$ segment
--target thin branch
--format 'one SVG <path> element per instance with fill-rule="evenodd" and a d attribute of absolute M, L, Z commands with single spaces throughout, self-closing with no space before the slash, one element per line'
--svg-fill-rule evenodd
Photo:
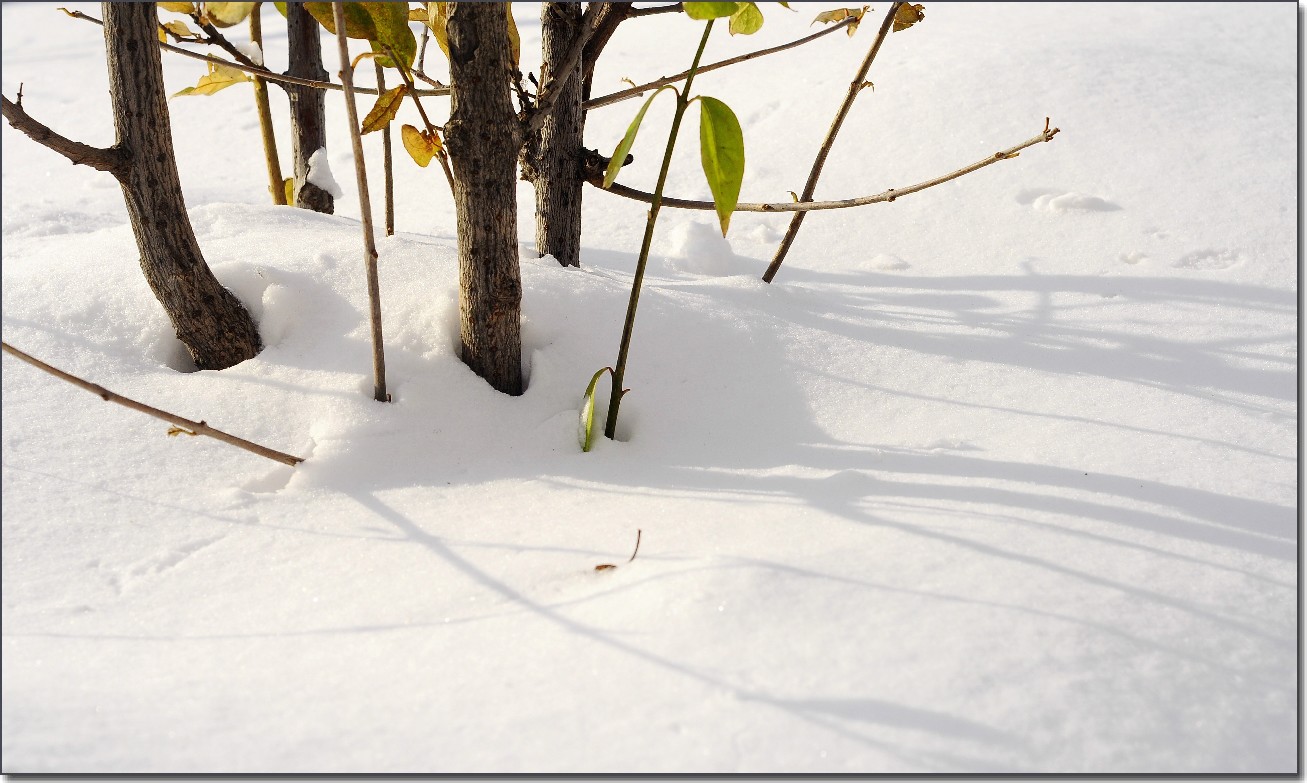
<path fill-rule="evenodd" d="M 673 4 L 649 8 L 637 9 L 633 9 L 628 18 L 635 18 L 666 13 L 675 13 L 683 11 L 683 3 L 678 2 Z"/>
<path fill-rule="evenodd" d="M 372 214 L 359 121 L 353 86 L 353 69 L 349 55 L 343 4 L 338 0 L 332 3 L 341 67 L 340 75 L 343 85 L 357 181 L 364 245 L 364 258 L 370 307 L 370 319 L 374 373 L 374 399 L 379 402 L 391 401 L 386 386 L 380 296 L 377 263 L 378 255 L 375 244 Z"/>
<path fill-rule="evenodd" d="M 392 131 L 392 123 L 387 123 L 382 130 L 383 151 L 385 216 L 386 236 L 393 236 L 395 232 L 395 214 L 393 168 Z M 375 73 L 378 91 L 385 91 L 384 69 L 378 60 L 374 59 Z M 398 59 L 392 61 L 398 63 Z"/>
<path fill-rule="evenodd" d="M 856 20 L 849 18 L 811 35 L 777 46 L 759 50 L 700 67 L 697 72 L 701 74 L 796 47 L 810 42 L 844 28 Z M 587 100 L 583 104 L 583 108 L 588 110 L 608 105 L 639 96 L 651 89 L 685 80 L 690 75 L 688 71 L 614 93 Z"/>
<path fill-rule="evenodd" d="M 20 91 L 18 104 L 1 96 L 3 116 L 13 127 L 38 143 L 62 155 L 75 164 L 86 165 L 118 176 L 128 167 L 129 156 L 121 147 L 98 148 L 68 139 L 32 118 L 22 109 Z"/>
<path fill-rule="evenodd" d="M 539 89 L 534 107 L 526 124 L 525 135 L 528 136 L 540 130 L 559 95 L 567 86 L 575 71 L 584 51 L 585 45 L 595 31 L 597 18 L 601 3 L 592 3 L 587 8 L 580 22 L 579 30 L 564 58 L 550 69 L 554 76 Z"/>
<path fill-rule="evenodd" d="M 884 202 L 891 202 L 902 197 L 957 178 L 1000 161 L 1017 157 L 1020 151 L 1035 144 L 1051 141 L 1061 129 L 1053 127 L 1018 145 L 993 154 L 975 163 L 943 176 L 900 189 L 890 189 L 876 195 L 840 200 L 812 202 L 737 203 L 734 212 L 803 212 L 849 208 Z M 600 176 L 586 180 L 593 185 L 616 195 L 651 204 L 654 195 L 616 183 L 605 189 Z M 712 201 L 689 200 L 663 196 L 660 203 L 664 207 L 708 211 L 715 211 L 716 207 Z"/>
<path fill-rule="evenodd" d="M 263 68 L 261 64 L 255 62 L 226 39 L 224 35 L 215 28 L 212 24 L 202 21 L 200 13 L 196 11 L 191 13 L 191 17 L 205 34 L 208 37 L 200 42 L 212 45 L 216 45 L 228 53 L 235 61 L 248 68 Z M 257 5 L 251 16 L 259 11 Z"/>
<path fill-rule="evenodd" d="M 195 60 L 233 68 L 262 78 L 268 81 L 284 84 L 290 84 L 323 90 L 343 91 L 343 85 L 331 82 L 327 82 L 291 76 L 271 71 L 264 67 L 250 67 L 241 63 L 195 52 L 161 42 L 158 44 L 162 50 L 173 52 Z M 410 94 L 426 97 L 448 96 L 451 92 L 447 86 L 428 90 L 415 91 Z M 65 11 L 70 16 L 103 26 L 103 21 L 79 11 Z M 376 88 L 354 87 L 354 93 L 378 95 Z"/>
<path fill-rule="evenodd" d="M 116 394 L 96 384 L 84 380 L 44 363 L 6 343 L 0 343 L 4 352 L 100 397 L 107 402 L 112 402 L 169 422 L 188 434 L 208 436 L 243 449 L 263 457 L 292 466 L 304 461 L 298 457 L 273 450 L 214 428 L 203 421 L 195 422 Z"/>
<path fill-rule="evenodd" d="M 441 141 L 441 148 L 436 154 L 444 172 L 452 195 L 454 191 L 454 183 L 452 171 L 449 164 L 448 154 L 445 148 L 443 135 L 440 130 L 430 119 L 417 96 L 418 92 L 406 68 L 402 67 L 402 62 L 390 47 L 386 46 L 386 50 L 393 63 L 400 64 L 397 68 L 405 83 L 409 95 L 413 97 L 413 101 L 426 127 L 427 132 L 436 135 Z"/>
<path fill-rule="evenodd" d="M 811 200 L 817 183 L 834 142 L 855 100 L 865 86 L 867 74 L 888 34 L 898 11 L 903 2 L 894 2 L 890 6 L 875 39 L 848 88 L 845 97 L 830 126 L 827 134 L 813 162 L 799 201 L 804 202 Z M 800 211 L 794 214 L 784 236 L 762 278 L 764 282 L 770 283 L 778 271 L 795 239 L 806 214 Z"/>

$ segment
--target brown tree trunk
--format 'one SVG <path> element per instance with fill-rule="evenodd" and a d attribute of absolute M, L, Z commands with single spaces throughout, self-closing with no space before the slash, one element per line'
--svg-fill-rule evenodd
<path fill-rule="evenodd" d="M 103 9 L 110 92 L 118 146 L 128 154 L 130 162 L 117 174 L 141 256 L 141 266 L 152 290 L 168 314 L 176 332 L 199 369 L 224 369 L 257 355 L 262 346 L 256 325 L 240 301 L 216 280 L 202 256 L 187 213 L 175 161 L 157 37 L 158 19 L 155 3 L 104 3 Z"/>
<path fill-rule="evenodd" d="M 551 255 L 563 266 L 579 266 L 583 177 L 582 172 L 584 116 L 582 108 L 582 63 L 578 60 L 571 79 L 559 94 L 540 131 L 527 142 L 522 155 L 523 175 L 535 188 L 536 245 L 540 256 Z M 580 3 L 546 2 L 541 5 L 544 56 L 540 84 L 545 85 L 558 76 L 551 66 L 564 59 L 580 29 L 582 15 Z"/>
<path fill-rule="evenodd" d="M 288 84 L 286 88 L 290 104 L 291 131 L 293 143 L 295 190 L 295 206 L 328 214 L 334 213 L 334 198 L 330 193 L 306 181 L 309 159 L 316 150 L 326 147 L 325 112 L 325 99 L 323 90 Z M 319 24 L 299 2 L 286 3 L 289 56 L 287 75 L 321 81 L 327 80 L 328 75 L 323 66 Z"/>
<path fill-rule="evenodd" d="M 452 111 L 446 130 L 447 145 L 452 164 L 459 250 L 460 284 L 460 323 L 463 362 L 498 390 L 511 395 L 522 394 L 520 323 L 521 287 L 517 245 L 516 168 L 521 141 L 521 126 L 510 101 L 510 77 L 514 70 L 503 3 L 453 2 L 447 28 L 450 57 Z"/>

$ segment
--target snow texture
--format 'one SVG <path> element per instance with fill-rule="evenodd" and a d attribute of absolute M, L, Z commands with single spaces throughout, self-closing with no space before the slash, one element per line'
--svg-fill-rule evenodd
<path fill-rule="evenodd" d="M 311 181 L 339 195 L 334 217 L 269 204 L 256 112 L 244 87 L 169 106 L 190 218 L 210 267 L 257 318 L 266 347 L 258 357 L 222 372 L 196 372 L 144 281 L 120 192 L 111 176 L 69 162 L 3 126 L 3 340 L 119 393 L 307 459 L 292 469 L 111 404 L 6 356 L 3 361 L 3 772 L 417 772 L 1292 773 L 1297 769 L 1297 12 L 1294 4 L 927 4 L 924 22 L 888 38 L 832 152 L 816 196 L 846 198 L 925 181 L 1034 136 L 1049 116 L 1062 133 L 1013 159 L 890 203 L 809 215 L 774 285 L 760 282 L 789 216 L 739 213 L 722 240 L 712 214 L 663 209 L 636 325 L 619 436 L 582 455 L 575 431 L 581 394 L 595 370 L 614 362 L 647 205 L 587 189 L 581 269 L 534 257 L 530 185 L 520 184 L 525 395 L 498 395 L 459 361 L 456 220 L 441 172 L 395 159 L 397 235 L 378 240 L 390 404 L 374 402 L 357 193 L 337 187 L 319 150 Z M 745 129 L 748 165 L 741 201 L 784 201 L 799 186 L 884 12 L 877 6 L 861 29 L 700 77 L 693 88 L 731 104 Z M 42 4 L 3 3 L 3 92 L 56 131 L 99 146 L 113 140 L 100 29 Z M 688 67 L 701 25 L 670 13 L 623 24 L 595 74 L 596 96 Z M 705 62 L 799 38 L 821 6 L 764 7 L 767 23 L 755 37 L 713 32 Z M 653 105 L 620 181 L 651 190 L 672 111 L 668 99 Z M 672 160 L 669 195 L 706 198 L 693 115 Z M 634 100 L 589 112 L 586 146 L 611 151 L 639 106 Z M 538 8 L 518 8 L 525 71 L 540 72 Z M 195 83 L 206 65 L 164 53 L 169 91 Z M 264 3 L 268 63 L 286 62 L 279 15 Z M 364 138 L 376 210 L 381 211 L 381 142 Z M 328 134 L 346 150 L 343 99 L 328 93 Z M 272 102 L 279 134 L 288 128 L 286 102 Z M 425 108 L 443 123 L 449 103 L 432 97 Z M 410 104 L 397 121 L 421 124 Z"/>
<path fill-rule="evenodd" d="M 306 179 L 308 183 L 314 185 L 337 199 L 343 197 L 344 191 L 333 176 L 329 162 L 326 148 L 319 148 L 309 158 Z"/>

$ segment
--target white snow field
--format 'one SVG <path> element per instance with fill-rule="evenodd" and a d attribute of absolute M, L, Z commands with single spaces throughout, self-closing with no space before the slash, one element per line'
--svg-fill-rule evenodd
<path fill-rule="evenodd" d="M 888 38 L 832 152 L 817 198 L 865 196 L 944 174 L 1036 135 L 1049 117 L 1062 133 L 1012 159 L 891 203 L 810 215 L 773 285 L 760 282 L 789 216 L 739 213 L 723 241 L 711 213 L 663 210 L 639 312 L 618 439 L 583 455 L 576 442 L 579 399 L 594 370 L 614 362 L 647 206 L 587 189 L 581 270 L 535 258 L 531 187 L 519 189 L 527 392 L 518 399 L 496 393 L 459 362 L 453 202 L 439 169 L 396 158 L 397 235 L 379 242 L 390 404 L 374 403 L 358 205 L 342 96 L 328 95 L 328 165 L 345 192 L 335 217 L 270 205 L 249 86 L 169 102 L 190 217 L 210 266 L 258 318 L 266 350 L 224 372 L 194 372 L 140 271 L 120 192 L 110 175 L 74 165 L 5 125 L 3 129 L 3 340 L 118 393 L 308 459 L 293 470 L 208 438 L 166 437 L 167 424 L 109 403 L 6 356 L 3 361 L 3 772 L 418 772 L 1293 773 L 1297 771 L 1297 5 L 1271 4 L 926 4 L 924 22 Z M 861 29 L 699 77 L 694 90 L 730 103 L 746 130 L 744 201 L 785 201 L 798 189 L 888 4 L 876 4 Z M 114 142 L 100 29 L 42 4 L 3 3 L 3 93 L 57 132 L 100 147 Z M 625 22 L 602 57 L 596 95 L 688 68 L 701 24 L 669 13 Z M 801 37 L 824 5 L 764 6 L 766 26 L 752 38 L 714 30 L 706 62 Z M 621 182 L 651 190 L 673 108 L 666 95 L 650 111 Z M 694 118 L 685 125 L 667 193 L 705 199 Z M 590 112 L 586 143 L 609 154 L 640 104 L 633 100 Z M 526 70 L 539 69 L 538 6 L 517 6 Z M 164 54 L 169 91 L 195 84 L 204 64 Z M 285 67 L 285 26 L 265 3 L 267 62 Z M 290 170 L 286 99 L 271 87 L 284 169 Z M 380 137 L 364 138 L 380 221 Z M 440 123 L 449 102 L 426 99 Z M 447 73 L 433 45 L 428 70 Z"/>

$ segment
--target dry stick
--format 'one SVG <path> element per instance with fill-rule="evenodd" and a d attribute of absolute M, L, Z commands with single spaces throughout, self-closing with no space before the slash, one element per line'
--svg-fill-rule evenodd
<path fill-rule="evenodd" d="M 392 146 L 391 123 L 386 123 L 383 129 L 383 154 L 386 236 L 392 236 L 395 232 L 394 190 Z M 374 59 L 378 92 L 384 92 L 385 88 L 384 77 L 384 70 L 380 63 Z"/>
<path fill-rule="evenodd" d="M 370 316 L 374 373 L 374 399 L 386 403 L 390 398 L 386 391 L 385 370 L 377 259 L 378 255 L 375 246 L 372 216 L 359 123 L 353 88 L 353 70 L 349 56 L 345 21 L 342 2 L 336 1 L 332 5 L 341 65 L 340 77 L 344 88 L 350 135 L 354 157 L 364 241 L 364 258 L 370 307 Z"/>
<path fill-rule="evenodd" d="M 845 98 L 834 119 L 812 165 L 810 172 L 799 201 L 804 202 L 811 201 L 819 178 L 835 139 L 857 96 L 865 86 L 866 75 L 889 32 L 897 11 L 903 2 L 894 2 L 890 7 L 874 41 L 848 88 Z M 764 282 L 771 283 L 793 243 L 807 213 L 798 212 L 793 217 L 772 260 L 762 278 Z"/>
<path fill-rule="evenodd" d="M 208 436 L 246 450 L 263 457 L 292 466 L 305 461 L 301 458 L 276 451 L 216 429 L 202 421 L 195 422 L 116 394 L 98 385 L 84 380 L 44 363 L 6 343 L 0 343 L 4 352 L 74 385 L 98 395 L 103 399 L 166 421 L 184 429 L 187 434 Z"/>
<path fill-rule="evenodd" d="M 273 201 L 275 205 L 287 205 L 284 181 L 280 167 L 266 84 L 262 78 L 256 75 L 252 79 L 267 169 Z M 251 41 L 262 50 L 261 19 L 261 3 L 257 3 L 249 16 Z"/>
<path fill-rule="evenodd" d="M 683 11 L 683 4 L 678 2 L 673 4 L 649 8 L 635 9 L 631 12 L 628 18 L 635 18 L 665 13 L 671 13 Z"/>
<path fill-rule="evenodd" d="M 805 44 L 849 26 L 855 19 L 849 18 L 811 35 L 777 46 L 755 51 L 703 66 L 697 70 L 701 74 L 796 47 Z M 651 89 L 685 80 L 690 75 L 687 71 L 670 77 L 666 77 L 628 89 L 588 100 L 583 103 L 583 109 L 589 110 L 637 97 Z"/>
<path fill-rule="evenodd" d="M 737 203 L 734 212 L 803 212 L 849 208 L 884 202 L 891 202 L 902 197 L 957 178 L 1000 161 L 1017 157 L 1020 151 L 1038 143 L 1051 141 L 1061 129 L 1051 128 L 1015 146 L 995 153 L 975 163 L 945 175 L 899 189 L 890 189 L 876 195 L 840 200 L 813 202 Z M 604 189 L 601 176 L 587 181 L 601 190 L 646 203 L 653 203 L 653 194 L 615 183 Z M 690 200 L 664 196 L 660 199 L 662 207 L 709 211 L 715 211 L 715 204 L 710 201 Z"/>
<path fill-rule="evenodd" d="M 262 78 L 267 81 L 282 84 L 292 84 L 316 89 L 342 91 L 344 85 L 291 76 L 274 72 L 262 67 L 253 67 L 221 58 L 202 54 L 161 42 L 159 49 L 176 53 L 195 60 L 233 68 Z M 91 22 L 103 26 L 103 21 L 79 11 L 70 11 L 59 8 L 73 18 Z M 429 90 L 416 91 L 412 94 L 424 96 L 446 96 L 450 94 L 448 86 Z M 375 88 L 356 87 L 352 90 L 357 94 L 379 95 Z"/>
<path fill-rule="evenodd" d="M 557 98 L 567 86 L 583 54 L 585 45 L 595 31 L 597 17 L 602 3 L 590 3 L 580 22 L 580 29 L 563 59 L 551 70 L 556 76 L 541 87 L 537 95 L 533 111 L 527 122 L 525 133 L 527 137 L 541 129 Z"/>

